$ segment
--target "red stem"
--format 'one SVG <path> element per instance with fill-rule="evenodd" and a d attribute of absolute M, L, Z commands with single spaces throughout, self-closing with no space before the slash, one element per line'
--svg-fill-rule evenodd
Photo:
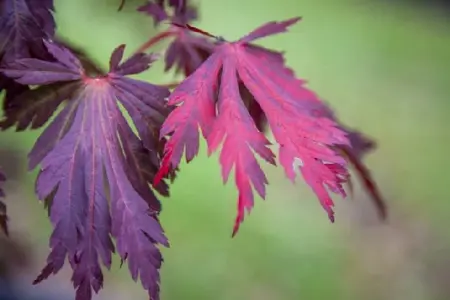
<path fill-rule="evenodd" d="M 216 39 L 218 37 L 208 32 L 191 25 L 187 24 L 170 23 L 173 25 L 177 27 L 186 29 L 196 33 L 202 34 L 202 35 Z"/>
<path fill-rule="evenodd" d="M 138 48 L 135 52 L 135 54 L 138 53 L 143 53 L 150 48 L 161 41 L 175 34 L 175 32 L 167 30 L 166 30 L 154 36 Z"/>

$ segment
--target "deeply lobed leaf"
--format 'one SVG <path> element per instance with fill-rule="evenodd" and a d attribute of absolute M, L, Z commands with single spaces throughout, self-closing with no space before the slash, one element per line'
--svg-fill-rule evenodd
<path fill-rule="evenodd" d="M 351 164 L 352 164 L 357 174 L 362 182 L 365 189 L 369 194 L 381 219 L 385 219 L 387 216 L 387 210 L 385 202 L 380 192 L 374 179 L 363 161 L 363 157 L 369 152 L 375 148 L 375 142 L 365 136 L 361 133 L 341 124 L 336 117 L 330 108 L 323 104 L 320 108 L 316 107 L 313 113 L 317 116 L 325 117 L 331 119 L 339 124 L 339 128 L 347 134 L 350 144 L 351 145 L 334 145 L 335 150 L 340 152 L 343 157 Z M 246 88 L 242 88 L 241 92 L 251 115 L 258 129 L 264 132 L 266 131 L 267 119 L 263 111 Z M 353 188 L 353 184 L 349 177 L 347 180 L 351 191 Z M 285 70 L 290 73 L 290 70 Z M 313 107 L 316 104 L 312 103 Z"/>
<path fill-rule="evenodd" d="M 55 30 L 55 22 L 53 18 L 53 14 L 54 8 L 52 0 L 5 0 L 0 3 L 0 52 L 3 61 L 12 61 L 18 58 L 32 57 L 37 56 L 45 56 L 46 50 L 42 43 L 42 38 L 53 37 Z"/>
<path fill-rule="evenodd" d="M 91 299 L 92 291 L 97 292 L 102 288 L 103 278 L 100 263 L 109 268 L 111 264 L 111 255 L 115 250 L 111 237 L 115 239 L 118 253 L 123 261 L 127 260 L 130 272 L 134 280 L 140 279 L 152 299 L 159 299 L 159 274 L 162 258 L 158 245 L 169 246 L 157 216 L 161 209 L 160 203 L 149 185 L 159 166 L 159 142 L 156 133 L 168 112 L 163 100 L 170 94 L 166 88 L 126 77 L 146 70 L 155 59 L 153 55 L 138 54 L 121 63 L 125 46 L 118 47 L 111 56 L 109 73 L 96 77 L 89 77 L 76 57 L 65 48 L 47 40 L 45 44 L 56 60 L 21 59 L 9 64 L 0 71 L 22 84 L 41 85 L 33 92 L 40 97 L 28 116 L 34 116 L 33 124 L 42 124 L 64 99 L 69 98 L 66 105 L 40 136 L 29 155 L 29 168 L 33 170 L 39 163 L 41 170 L 35 185 L 38 197 L 48 205 L 50 218 L 54 227 L 50 242 L 51 252 L 48 257 L 47 264 L 34 283 L 38 283 L 61 269 L 67 256 L 73 270 L 72 280 L 77 291 L 77 300 Z M 132 118 L 138 134 L 134 133 L 121 111 L 120 106 L 124 107 Z M 168 195 L 168 186 L 162 181 L 156 188 L 164 195 Z M 24 128 L 27 118 L 26 114 L 18 118 Z M 56 87 L 59 93 L 42 92 L 47 89 L 51 91 Z M 52 106 L 47 111 L 40 105 Z"/>
<path fill-rule="evenodd" d="M 282 22 L 271 22 L 256 29 L 236 42 L 224 42 L 217 46 L 212 55 L 190 76 L 177 87 L 170 96 L 168 104 L 175 107 L 161 129 L 161 136 L 172 135 L 166 146 L 162 166 L 156 178 L 155 182 L 169 170 L 179 165 L 184 150 L 189 161 L 198 154 L 198 128 L 201 129 L 211 154 L 223 142 L 220 158 L 222 169 L 222 176 L 225 183 L 231 168 L 235 168 L 235 181 L 239 192 L 238 205 L 238 213 L 233 234 L 237 232 L 238 228 L 244 217 L 245 210 L 249 211 L 253 205 L 253 187 L 263 199 L 265 194 L 266 177 L 254 158 L 253 151 L 270 163 L 275 164 L 274 155 L 267 146 L 269 143 L 252 120 L 251 115 L 244 104 L 255 101 L 265 116 L 276 141 L 279 145 L 279 161 L 284 168 L 287 177 L 294 181 L 297 167 L 316 194 L 331 220 L 334 221 L 333 202 L 327 190 L 346 196 L 342 185 L 349 177 L 344 157 L 334 149 L 336 145 L 351 145 L 346 134 L 334 120 L 316 113 L 327 108 L 314 93 L 304 87 L 304 82 L 295 78 L 293 72 L 285 66 L 282 54 L 249 43 L 255 40 L 267 36 L 284 32 L 300 18 L 295 18 Z M 249 91 L 243 102 L 239 88 Z"/>
<path fill-rule="evenodd" d="M 37 57 L 42 59 L 48 58 L 48 54 L 42 42 L 42 38 L 53 37 L 55 32 L 55 22 L 53 18 L 53 14 L 54 8 L 52 0 L 4 0 L 0 2 L 0 66 L 9 61 L 14 61 L 15 59 Z M 19 100 L 16 98 L 29 89 L 27 85 L 20 84 L 0 73 L 0 92 L 5 90 L 3 106 L 5 110 L 18 105 Z"/>
<path fill-rule="evenodd" d="M 147 14 L 153 18 L 156 26 L 162 22 L 162 21 L 169 20 L 176 23 L 187 23 L 192 21 L 198 18 L 197 8 L 191 5 L 189 5 L 188 0 L 148 0 L 147 3 L 139 7 L 138 6 L 138 11 Z"/>
<path fill-rule="evenodd" d="M 159 24 L 161 21 L 168 20 L 172 25 L 166 30 L 149 40 L 144 47 L 146 49 L 158 41 L 172 37 L 173 39 L 166 51 L 165 58 L 165 71 L 175 68 L 175 73 L 184 73 L 185 76 L 189 76 L 193 72 L 205 61 L 214 50 L 215 44 L 205 38 L 196 36 L 190 32 L 185 30 L 176 25 L 185 24 L 198 19 L 197 9 L 185 0 L 172 0 L 168 1 L 150 1 L 145 5 L 138 8 L 138 11 L 145 13 L 153 17 L 155 24 Z"/>
<path fill-rule="evenodd" d="M 162 1 L 149 1 L 145 4 L 139 7 L 138 6 L 138 11 L 141 12 L 145 13 L 151 16 L 154 20 L 155 25 L 156 25 L 167 19 L 169 17 L 163 3 L 164 1 L 160 0 Z"/>

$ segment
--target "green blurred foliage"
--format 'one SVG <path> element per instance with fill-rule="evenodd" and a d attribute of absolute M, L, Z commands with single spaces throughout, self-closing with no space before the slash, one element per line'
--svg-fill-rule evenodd
<path fill-rule="evenodd" d="M 301 78 L 307 79 L 311 88 L 332 105 L 345 123 L 360 129 L 376 139 L 379 147 L 367 160 L 394 212 L 390 218 L 405 214 L 410 220 L 423 219 L 438 236 L 445 235 L 449 222 L 449 175 L 450 132 L 447 125 L 449 112 L 450 26 L 440 12 L 413 6 L 354 0 L 281 0 L 277 1 L 239 0 L 205 0 L 200 2 L 201 20 L 196 26 L 233 40 L 265 22 L 300 15 L 304 19 L 288 33 L 261 40 L 262 45 L 286 52 L 287 60 Z M 352 241 L 358 236 L 359 224 L 349 217 L 349 206 L 368 200 L 358 188 L 354 199 L 345 200 L 337 199 L 337 223 L 332 226 L 311 192 L 300 179 L 295 186 L 286 180 L 280 168 L 264 167 L 270 176 L 267 201 L 257 200 L 254 211 L 247 218 L 235 240 L 230 238 L 237 197 L 232 181 L 223 187 L 216 155 L 208 159 L 204 146 L 198 158 L 188 165 L 182 165 L 182 172 L 172 188 L 172 198 L 163 200 L 162 222 L 171 241 L 171 248 L 164 250 L 165 261 L 162 273 L 162 299 L 264 299 L 359 299 L 374 288 L 364 271 L 348 276 L 359 254 Z M 139 1 L 127 1 L 124 11 L 117 13 L 118 1 L 108 0 L 56 0 L 58 34 L 83 47 L 97 60 L 106 66 L 111 52 L 117 45 L 125 43 L 129 54 L 155 33 L 151 19 L 134 11 Z M 33 195 L 33 182 L 37 172 L 32 172 L 19 182 L 26 192 L 25 206 L 30 216 L 25 227 L 32 243 L 45 249 L 50 230 L 46 214 Z M 1 147 L 7 145 L 25 157 L 40 131 L 20 133 L 9 131 L 1 134 Z M 125 269 L 120 271 L 117 262 L 105 284 L 105 288 L 122 287 L 130 297 L 144 296 L 139 285 L 133 285 Z M 173 74 L 163 74 L 160 62 L 153 69 L 139 77 L 158 83 L 173 82 Z M 11 209 L 12 222 L 20 223 L 24 212 Z M 388 246 L 380 245 L 379 257 Z M 431 299 L 431 295 L 419 296 L 415 299 Z M 366 217 L 375 220 L 375 212 Z M 25 171 L 25 163 L 19 167 Z"/>

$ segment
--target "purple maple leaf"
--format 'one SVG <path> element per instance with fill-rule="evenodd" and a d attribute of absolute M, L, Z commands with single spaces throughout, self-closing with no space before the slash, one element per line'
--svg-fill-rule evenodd
<path fill-rule="evenodd" d="M 156 25 L 167 19 L 169 16 L 165 8 L 163 0 L 159 0 L 161 1 L 149 1 L 145 4 L 139 7 L 138 6 L 138 11 L 145 13 L 151 16 L 154 20 L 154 24 Z"/>
<path fill-rule="evenodd" d="M 16 131 L 22 131 L 28 128 L 35 129 L 42 127 L 55 112 L 60 105 L 66 100 L 71 99 L 72 95 L 79 89 L 82 84 L 78 81 L 69 82 L 58 82 L 37 87 L 33 89 L 24 91 L 13 99 L 4 109 L 4 115 L 0 122 L 0 128 L 4 130 L 16 125 Z"/>
<path fill-rule="evenodd" d="M 36 182 L 36 191 L 39 198 L 48 204 L 50 217 L 54 230 L 50 240 L 51 252 L 47 260 L 47 264 L 34 283 L 39 282 L 61 269 L 67 256 L 73 270 L 72 280 L 77 291 L 77 300 L 91 299 L 93 289 L 96 293 L 102 288 L 103 277 L 100 267 L 100 260 L 107 269 L 111 264 L 111 254 L 115 251 L 110 235 L 115 239 L 118 253 L 123 261 L 127 260 L 130 272 L 134 281 L 139 278 L 152 299 L 159 299 L 159 269 L 163 260 L 158 245 L 169 246 L 158 219 L 160 203 L 149 186 L 159 165 L 158 150 L 160 146 L 157 133 L 168 112 L 164 100 L 169 94 L 168 89 L 126 77 L 146 70 L 155 59 L 154 55 L 138 54 L 121 63 L 124 52 L 124 45 L 118 47 L 111 55 L 109 72 L 105 75 L 91 77 L 87 75 L 78 59 L 67 49 L 53 42 L 44 41 L 47 48 L 56 61 L 46 61 L 30 58 L 21 59 L 11 63 L 1 70 L 4 74 L 22 84 L 46 86 L 58 84 L 67 87 L 67 94 L 53 97 L 54 103 L 50 110 L 55 110 L 64 98 L 69 97 L 66 105 L 40 136 L 29 155 L 29 168 L 33 169 L 40 163 L 40 173 Z M 131 117 L 138 133 L 134 133 L 121 111 L 119 105 L 123 106 Z M 163 182 L 156 189 L 167 196 L 167 185 Z M 50 114 L 43 112 L 39 118 L 39 125 Z"/>
<path fill-rule="evenodd" d="M 189 5 L 187 0 L 149 0 L 147 3 L 139 7 L 138 6 L 138 11 L 145 13 L 149 15 L 154 19 L 155 25 L 159 25 L 162 21 L 169 20 L 172 22 L 185 24 L 190 22 L 198 18 L 197 8 L 191 5 Z"/>
<path fill-rule="evenodd" d="M 8 61 L 12 61 L 19 58 L 28 58 L 32 57 L 41 58 L 47 58 L 48 54 L 42 42 L 42 38 L 53 37 L 55 32 L 55 22 L 53 16 L 54 7 L 52 0 L 4 0 L 0 2 L 0 66 Z M 20 84 L 0 74 L 0 91 L 5 90 L 3 106 L 6 111 L 17 104 L 16 97 L 29 90 L 28 86 Z"/>
<path fill-rule="evenodd" d="M 0 93 L 3 89 L 5 92 L 3 106 L 4 111 L 8 110 L 11 106 L 15 105 L 14 100 L 14 99 L 22 93 L 29 90 L 28 86 L 22 85 L 7 77 L 2 74 L 0 74 Z"/>
<path fill-rule="evenodd" d="M 6 178 L 0 169 L 0 227 L 6 235 L 7 234 L 8 234 L 7 220 L 8 221 L 7 215 L 7 211 L 5 203 L 1 200 L 5 197 L 5 194 L 2 188 L 3 183 L 6 181 Z"/>
<path fill-rule="evenodd" d="M 53 14 L 54 8 L 52 0 L 5 0 L 0 3 L 0 53 L 3 61 L 11 61 L 18 58 L 31 57 L 38 55 L 45 55 L 45 48 L 42 43 L 42 38 L 53 37 L 55 30 L 55 22 L 53 18 Z"/>
<path fill-rule="evenodd" d="M 198 18 L 197 9 L 184 0 L 172 0 L 167 3 L 164 1 L 150 1 L 145 5 L 138 8 L 138 11 L 148 14 L 154 18 L 156 25 L 167 19 L 171 26 L 166 30 L 153 37 L 141 47 L 138 51 L 144 51 L 156 43 L 168 38 L 173 38 L 172 42 L 166 50 L 165 61 L 165 72 L 175 67 L 175 73 L 184 73 L 185 76 L 189 76 L 194 71 L 205 61 L 214 50 L 215 44 L 209 40 L 202 37 L 196 36 L 191 32 L 186 30 L 180 25 L 184 25 L 190 23 Z"/>

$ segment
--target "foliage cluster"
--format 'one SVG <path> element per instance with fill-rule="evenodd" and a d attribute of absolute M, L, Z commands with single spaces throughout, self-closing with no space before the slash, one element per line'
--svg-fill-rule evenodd
<path fill-rule="evenodd" d="M 268 22 L 235 41 L 229 41 L 190 25 L 199 17 L 197 8 L 184 0 L 148 1 L 136 10 L 153 18 L 156 27 L 166 28 L 145 43 L 131 57 L 124 57 L 125 44 L 118 46 L 109 58 L 109 70 L 104 71 L 90 59 L 86 52 L 57 38 L 53 0 L 2 0 L 0 5 L 0 89 L 3 93 L 3 116 L 0 122 L 1 130 L 13 128 L 18 131 L 46 127 L 27 156 L 29 170 L 40 168 L 36 183 L 36 195 L 46 206 L 54 230 L 50 238 L 50 252 L 46 265 L 34 282 L 40 282 L 61 269 L 67 259 L 73 271 L 72 279 L 78 300 L 88 300 L 104 286 L 101 265 L 110 268 L 112 254 L 116 252 L 128 266 L 132 278 L 140 281 L 151 299 L 159 299 L 160 269 L 163 260 L 159 247 L 170 245 L 159 221 L 161 205 L 157 195 L 169 197 L 169 184 L 174 181 L 183 155 L 190 161 L 198 154 L 200 135 L 207 141 L 209 155 L 220 148 L 220 162 L 224 184 L 233 168 L 238 196 L 234 235 L 253 205 L 255 193 L 264 199 L 268 181 L 257 160 L 257 156 L 272 165 L 281 164 L 289 180 L 294 181 L 298 170 L 317 196 L 330 220 L 334 221 L 333 203 L 330 192 L 346 197 L 344 185 L 350 183 L 349 165 L 353 165 L 383 218 L 386 213 L 382 199 L 362 160 L 363 155 L 374 148 L 374 142 L 358 132 L 343 125 L 327 104 L 305 85 L 285 63 L 282 53 L 256 45 L 255 40 L 285 32 L 301 19 L 295 18 L 280 22 Z M 129 77 L 147 70 L 161 55 L 153 53 L 148 54 L 150 48 L 160 41 L 171 40 L 163 56 L 166 71 L 174 69 L 186 79 L 174 86 L 162 86 Z M 7 234 L 6 201 L 0 202 L 0 225 Z M 273 153 L 267 132 L 269 128 L 278 147 L 278 156 Z M 132 123 L 127 122 L 124 111 L 132 118 Z M 5 174 L 0 174 L 0 181 L 6 180 Z M 0 189 L 0 201 L 6 198 Z"/>

